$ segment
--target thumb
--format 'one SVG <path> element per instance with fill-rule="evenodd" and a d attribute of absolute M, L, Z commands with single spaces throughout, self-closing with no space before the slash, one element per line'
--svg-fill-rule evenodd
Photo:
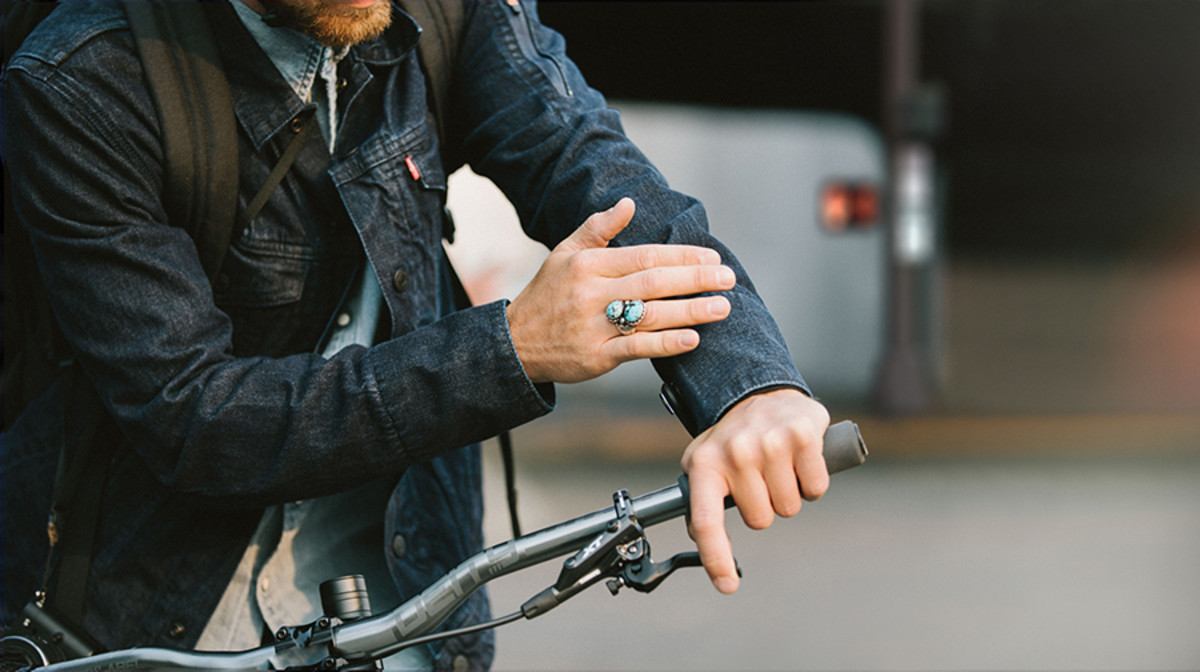
<path fill-rule="evenodd" d="M 583 224 L 557 246 L 555 250 L 568 251 L 578 251 L 595 248 L 603 248 L 630 223 L 635 211 L 635 205 L 632 199 L 625 197 L 608 210 L 591 215 Z"/>

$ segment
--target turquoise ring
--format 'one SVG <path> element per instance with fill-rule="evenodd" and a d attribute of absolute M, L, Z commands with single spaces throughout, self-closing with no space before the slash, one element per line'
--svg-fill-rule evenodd
<path fill-rule="evenodd" d="M 616 326 L 622 335 L 628 335 L 634 332 L 636 328 L 644 319 L 646 312 L 645 304 L 642 300 L 615 300 L 609 303 L 604 312 L 609 322 Z"/>

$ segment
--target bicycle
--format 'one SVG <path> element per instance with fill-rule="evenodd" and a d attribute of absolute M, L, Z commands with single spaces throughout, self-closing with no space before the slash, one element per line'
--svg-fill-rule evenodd
<path fill-rule="evenodd" d="M 323 616 L 308 624 L 280 628 L 274 635 L 275 643 L 239 652 L 206 652 L 157 648 L 133 648 L 92 654 L 86 641 L 49 625 L 28 622 L 40 616 L 26 612 L 24 627 L 40 631 L 38 636 L 9 634 L 3 638 L 5 671 L 37 668 L 43 672 L 127 669 L 269 669 L 276 657 L 298 649 L 312 654 L 313 663 L 287 669 L 321 671 L 382 669 L 379 661 L 409 647 L 540 616 L 583 590 L 603 580 L 614 595 L 624 588 L 650 593 L 678 568 L 702 566 L 697 552 L 682 552 L 663 562 L 652 561 L 644 529 L 687 514 L 689 497 L 687 475 L 674 484 L 634 498 L 622 489 L 613 494 L 613 506 L 536 531 L 486 549 L 470 557 L 419 594 L 386 613 L 370 616 L 369 597 L 360 575 L 335 578 L 321 585 Z M 481 624 L 446 632 L 432 633 L 474 591 L 494 579 L 569 554 L 555 583 L 528 600 L 515 612 Z M 830 427 L 825 436 L 825 461 L 830 474 L 861 465 L 868 454 L 857 425 L 847 420 Z M 735 505 L 727 496 L 726 509 Z"/>

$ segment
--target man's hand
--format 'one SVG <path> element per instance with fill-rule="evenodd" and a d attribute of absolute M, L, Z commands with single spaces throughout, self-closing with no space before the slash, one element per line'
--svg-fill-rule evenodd
<path fill-rule="evenodd" d="M 736 280 L 732 269 L 722 265 L 717 251 L 701 247 L 677 245 L 646 245 L 608 249 L 608 242 L 627 226 L 634 214 L 634 202 L 626 197 L 608 211 L 594 214 L 553 250 L 529 284 L 506 308 L 511 336 L 519 358 L 532 382 L 578 382 L 598 376 L 631 359 L 674 356 L 692 350 L 699 344 L 699 333 L 686 327 L 724 319 L 731 312 L 728 299 L 718 296 L 677 299 L 673 297 L 733 289 Z M 634 333 L 624 336 L 605 318 L 605 306 L 617 299 L 645 300 L 646 315 Z"/>
<path fill-rule="evenodd" d="M 732 494 L 746 525 L 753 529 L 764 529 L 772 523 L 775 515 L 790 517 L 799 512 L 803 499 L 816 500 L 828 489 L 829 477 L 823 458 L 823 435 L 830 422 L 828 411 L 821 404 L 797 390 L 784 389 L 751 396 L 738 403 L 717 423 L 693 440 L 682 456 L 682 467 L 690 481 L 690 504 L 689 533 L 696 542 L 702 561 L 715 587 L 722 593 L 734 593 L 739 583 L 729 538 L 724 525 L 724 497 Z"/>

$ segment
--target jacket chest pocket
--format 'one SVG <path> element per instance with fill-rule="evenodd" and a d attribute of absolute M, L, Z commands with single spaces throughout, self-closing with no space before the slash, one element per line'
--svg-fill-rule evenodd
<path fill-rule="evenodd" d="M 384 136 L 378 135 L 332 169 L 331 174 L 375 271 L 379 276 L 391 312 L 393 333 L 404 333 L 437 317 L 438 271 L 441 262 L 446 179 L 435 136 L 428 131 L 432 124 L 421 124 L 411 131 L 400 135 Z"/>
<path fill-rule="evenodd" d="M 351 280 L 361 257 L 356 241 L 346 240 L 354 245 L 330 245 L 317 249 L 325 249 L 325 254 L 317 254 L 311 246 L 283 243 L 250 243 L 240 241 L 231 246 L 223 264 L 221 276 L 213 287 L 216 304 L 232 319 L 234 353 L 240 356 L 260 355 L 277 356 L 312 351 Z"/>
<path fill-rule="evenodd" d="M 331 174 L 355 225 L 361 234 L 385 225 L 410 242 L 427 241 L 432 233 L 435 241 L 441 237 L 440 222 L 446 194 L 446 179 L 436 138 L 430 131 L 431 125 L 424 123 L 400 135 L 378 135 L 366 142 L 333 168 Z"/>

